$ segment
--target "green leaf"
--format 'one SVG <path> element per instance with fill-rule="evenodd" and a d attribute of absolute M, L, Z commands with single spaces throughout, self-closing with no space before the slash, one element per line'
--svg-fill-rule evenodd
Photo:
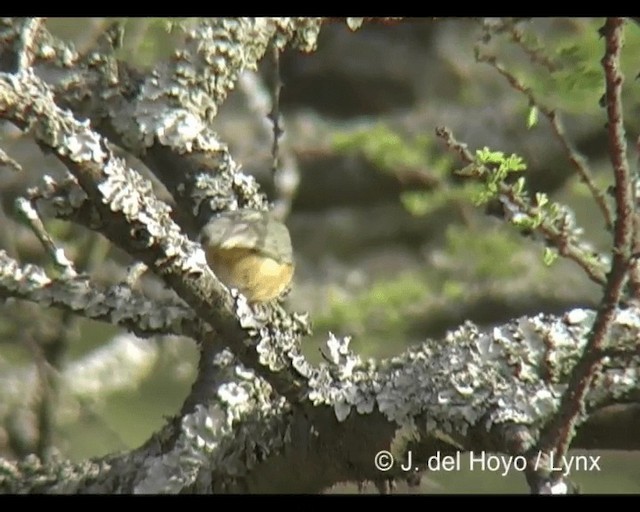
<path fill-rule="evenodd" d="M 546 266 L 551 266 L 556 260 L 558 258 L 558 254 L 557 250 L 547 247 L 546 247 L 544 251 L 543 257 L 543 261 Z"/>
<path fill-rule="evenodd" d="M 527 115 L 526 125 L 528 129 L 530 129 L 534 127 L 538 124 L 539 116 L 539 110 L 537 106 L 533 105 L 529 107 L 529 109 Z"/>

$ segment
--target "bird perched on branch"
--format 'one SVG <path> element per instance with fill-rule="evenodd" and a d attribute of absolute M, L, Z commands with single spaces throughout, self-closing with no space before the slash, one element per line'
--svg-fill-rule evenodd
<path fill-rule="evenodd" d="M 219 279 L 228 287 L 237 288 L 251 302 L 265 302 L 280 296 L 290 284 L 294 272 L 293 253 L 289 231 L 283 223 L 273 217 L 271 213 L 252 209 L 241 209 L 218 213 L 201 229 L 200 240 L 204 248 L 208 264 Z"/>

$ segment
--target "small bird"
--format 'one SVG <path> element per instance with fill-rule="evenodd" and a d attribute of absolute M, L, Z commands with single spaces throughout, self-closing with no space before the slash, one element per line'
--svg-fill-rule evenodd
<path fill-rule="evenodd" d="M 207 262 L 217 277 L 228 287 L 237 288 L 251 302 L 265 302 L 280 296 L 290 283 L 294 272 L 293 251 L 289 231 L 283 223 L 273 217 L 271 213 L 252 209 L 241 209 L 221 212 L 210 219 L 200 232 L 200 240 L 205 250 Z"/>

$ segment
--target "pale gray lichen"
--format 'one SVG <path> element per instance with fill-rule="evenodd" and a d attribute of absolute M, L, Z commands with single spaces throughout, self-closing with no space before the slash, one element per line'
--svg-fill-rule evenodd
<path fill-rule="evenodd" d="M 199 146 L 197 139 L 215 116 L 219 107 L 233 88 L 241 72 L 246 69 L 255 69 L 276 32 L 288 41 L 293 38 L 300 46 L 312 47 L 313 26 L 317 34 L 320 23 L 300 20 L 282 20 L 267 18 L 205 18 L 191 22 L 192 27 L 188 28 L 184 48 L 174 52 L 173 61 L 156 69 L 142 84 L 133 114 L 140 132 L 137 139 L 149 148 L 157 139 L 161 144 L 174 149 L 179 153 L 186 153 Z M 207 136 L 199 142 L 204 146 L 209 146 Z M 124 124 L 122 129 L 130 129 L 132 125 Z"/>
<path fill-rule="evenodd" d="M 277 307 L 271 308 L 260 305 L 251 306 L 245 297 L 235 289 L 231 288 L 231 293 L 235 300 L 235 313 L 241 326 L 249 336 L 245 343 L 254 345 L 257 353 L 259 363 L 274 372 L 279 372 L 285 369 L 296 368 L 296 374 L 289 374 L 294 380 L 298 374 L 311 374 L 311 367 L 299 350 L 299 336 L 308 329 L 308 319 L 306 315 L 299 315 L 293 318 L 281 308 Z"/>
<path fill-rule="evenodd" d="M 362 26 L 364 19 L 363 17 L 347 17 L 346 22 L 348 26 L 351 31 L 355 31 Z"/>
<path fill-rule="evenodd" d="M 102 90 L 96 108 L 107 111 L 114 127 L 129 148 L 142 153 L 157 141 L 182 155 L 194 150 L 215 153 L 222 146 L 211 130 L 210 123 L 243 71 L 256 68 L 272 40 L 282 49 L 290 41 L 305 52 L 314 49 L 321 23 L 321 19 L 299 18 L 203 18 L 184 21 L 181 26 L 187 33 L 184 47 L 174 52 L 172 59 L 153 70 L 135 88 L 137 92 L 135 102 L 124 101 L 117 89 L 108 87 Z M 102 74 L 100 81 L 104 84 L 109 84 L 108 76 L 110 69 L 106 62 L 93 63 L 92 68 Z M 75 81 L 93 81 L 76 77 Z M 81 95 L 76 101 L 85 101 Z M 66 91 L 71 87 L 62 85 Z"/>
<path fill-rule="evenodd" d="M 61 131 L 62 138 L 58 146 L 58 150 L 61 155 L 67 156 L 73 161 L 77 163 L 91 162 L 96 163 L 100 163 L 106 158 L 107 154 L 101 144 L 101 137 L 90 129 L 89 119 L 85 121 L 76 121 L 76 129 L 72 132 Z"/>
<path fill-rule="evenodd" d="M 375 396 L 372 392 L 371 374 L 374 366 L 372 361 L 365 362 L 348 348 L 350 338 L 338 338 L 331 334 L 327 344 L 327 351 L 324 355 L 329 364 L 322 364 L 308 371 L 309 400 L 316 405 L 322 404 L 333 406 L 335 414 L 339 421 L 346 419 L 354 405 L 358 413 L 369 413 L 373 411 L 375 403 Z"/>
<path fill-rule="evenodd" d="M 39 186 L 29 188 L 26 195 L 33 201 L 38 201 L 38 208 L 44 208 L 44 213 L 50 213 L 57 218 L 67 218 L 82 207 L 88 206 L 88 197 L 86 193 L 80 186 L 76 178 L 72 174 L 67 172 L 63 181 L 59 183 L 49 175 L 44 175 Z"/>
<path fill-rule="evenodd" d="M 31 454 L 19 461 L 9 461 L 0 458 L 0 491 L 9 494 L 47 493 L 52 494 L 76 494 L 83 489 L 87 481 L 95 481 L 104 472 L 108 470 L 108 463 L 103 461 L 99 462 L 87 461 L 79 463 L 75 463 L 62 459 L 56 450 L 54 449 L 44 465 L 37 456 Z"/>
<path fill-rule="evenodd" d="M 278 30 L 277 34 L 274 39 L 275 43 L 279 48 L 283 48 L 286 43 L 288 33 L 293 35 L 292 44 L 300 50 L 306 52 L 313 52 L 316 48 L 320 29 L 322 22 L 322 18 L 303 17 L 305 18 L 284 18 L 276 19 Z"/>
<path fill-rule="evenodd" d="M 105 320 L 116 325 L 123 325 L 134 329 L 139 333 L 189 334 L 187 326 L 195 324 L 196 317 L 192 310 L 178 300 L 151 300 L 123 285 L 117 285 L 106 288 L 100 287 L 90 281 L 87 276 L 52 279 L 48 277 L 42 268 L 32 264 L 20 265 L 7 255 L 5 251 L 0 250 L 0 290 L 6 295 L 28 300 L 44 306 L 55 306 L 79 312 L 86 318 Z"/>
<path fill-rule="evenodd" d="M 556 412 L 569 375 L 582 353 L 595 316 L 594 311 L 574 310 L 561 318 L 543 315 L 524 317 L 483 332 L 469 322 L 447 335 L 445 340 L 430 340 L 376 366 L 372 364 L 368 367 L 348 352 L 348 342 L 331 336 L 325 356 L 329 363 L 313 369 L 309 378 L 309 399 L 312 403 L 333 405 L 338 421 L 344 421 L 354 405 L 358 414 L 373 411 L 373 404 L 390 420 L 401 426 L 423 417 L 426 430 L 459 438 L 482 420 L 484 428 L 489 429 L 496 423 L 513 422 L 539 428 Z M 619 360 L 607 359 L 588 397 L 587 408 L 593 407 L 606 398 L 623 396 L 638 388 L 640 356 L 631 364 L 624 364 Z M 640 313 L 635 309 L 618 310 L 612 331 L 617 347 L 633 346 L 640 337 Z M 332 368 L 337 365 L 347 370 L 337 372 Z"/>
<path fill-rule="evenodd" d="M 190 200 L 192 204 L 192 214 L 197 217 L 201 211 L 204 201 L 209 211 L 219 211 L 225 209 L 237 209 L 238 205 L 232 192 L 232 182 L 229 180 L 222 180 L 208 172 L 197 173 L 193 180 L 193 187 L 189 192 Z M 230 166 L 226 166 L 229 172 L 233 172 Z M 186 195 L 187 190 L 183 191 Z"/>
<path fill-rule="evenodd" d="M 240 172 L 236 172 L 233 177 L 233 188 L 237 195 L 244 200 L 244 207 L 258 209 L 262 209 L 266 203 L 266 196 L 261 192 L 258 184 L 254 177 Z"/>
<path fill-rule="evenodd" d="M 224 488 L 225 483 L 244 476 L 258 463 L 282 449 L 288 441 L 288 425 L 284 414 L 287 408 L 283 398 L 272 399 L 273 391 L 269 385 L 249 370 L 235 371 L 235 379 L 225 381 L 217 390 L 217 399 L 208 405 L 197 404 L 193 413 L 183 416 L 179 435 L 170 452 L 148 459 L 144 470 L 135 487 L 135 493 L 175 493 L 195 485 L 197 481 L 204 488 Z M 216 356 L 215 365 L 226 366 L 233 362 L 231 353 Z"/>
<path fill-rule="evenodd" d="M 146 149 L 157 143 L 173 149 L 177 154 L 188 154 L 192 151 L 209 153 L 216 172 L 205 188 L 191 182 L 199 179 L 193 171 L 185 173 L 185 182 L 168 184 L 172 194 L 181 196 L 180 206 L 191 209 L 196 216 L 200 215 L 203 201 L 208 200 L 208 210 L 212 212 L 240 206 L 264 208 L 267 201 L 251 178 L 244 178 L 228 154 L 228 150 L 211 129 L 210 121 L 244 69 L 254 69 L 273 39 L 279 48 L 290 42 L 307 52 L 314 48 L 322 20 L 307 18 L 250 18 L 230 19 L 217 18 L 186 21 L 181 24 L 187 31 L 185 46 L 176 52 L 172 60 L 151 71 L 143 81 L 136 74 L 113 67 L 112 58 L 92 54 L 83 73 L 64 73 L 49 77 L 73 104 L 82 110 L 96 113 L 92 117 L 108 117 L 125 146 L 139 155 L 144 155 Z M 73 151 L 69 158 L 100 158 L 98 139 L 84 140 L 85 133 L 76 131 L 68 134 Z M 120 203 L 124 212 L 136 207 L 135 201 L 125 204 L 124 197 L 116 196 L 114 204 Z M 113 183 L 103 184 L 107 197 L 121 189 Z M 103 86 L 99 94 L 91 94 L 90 85 L 97 83 Z M 121 85 L 135 94 L 125 98 L 121 87 L 113 87 Z M 238 176 L 234 184 L 227 181 L 234 176 Z M 204 175 L 212 169 L 203 169 Z"/>

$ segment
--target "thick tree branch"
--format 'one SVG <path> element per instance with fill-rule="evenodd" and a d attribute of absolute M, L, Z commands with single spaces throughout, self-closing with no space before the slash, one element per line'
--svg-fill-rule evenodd
<path fill-rule="evenodd" d="M 81 472 L 88 464 L 72 465 L 41 467 L 29 474 L 23 472 L 34 463 L 5 464 L 0 477 L 0 489 L 14 491 L 33 490 L 48 474 L 49 483 L 38 488 L 43 492 L 160 492 L 261 491 L 316 492 L 338 481 L 406 477 L 398 466 L 383 474 L 372 464 L 377 451 L 388 450 L 400 461 L 408 448 L 401 439 L 410 439 L 415 462 L 420 468 L 436 450 L 501 450 L 519 454 L 532 443 L 525 432 L 536 433 L 557 411 L 573 367 L 582 355 L 596 312 L 585 310 L 572 310 L 561 318 L 543 315 L 515 320 L 483 333 L 470 322 L 441 340 L 429 340 L 392 359 L 367 363 L 351 353 L 343 341 L 335 339 L 329 344 L 328 364 L 321 365 L 312 381 L 323 380 L 331 385 L 331 395 L 323 396 L 319 390 L 313 397 L 317 404 L 312 419 L 300 409 L 290 409 L 283 400 L 271 398 L 270 387 L 252 373 L 238 373 L 230 353 L 223 352 L 210 361 L 221 372 L 218 380 L 210 382 L 215 391 L 208 404 L 198 404 L 193 411 L 177 419 L 137 451 L 93 461 L 91 478 Z M 615 403 L 639 399 L 639 358 L 608 358 L 596 375 L 596 383 L 586 396 L 585 407 L 589 413 Z M 620 446 L 618 440 L 606 433 L 619 425 L 598 416 L 573 446 L 605 449 Z M 633 346 L 640 335 L 640 311 L 636 309 L 617 310 L 611 332 L 622 346 Z M 616 414 L 632 424 L 636 421 L 636 414 Z"/>
<path fill-rule="evenodd" d="M 0 75 L 0 109 L 3 117 L 21 126 L 30 126 L 32 135 L 42 144 L 47 145 L 75 176 L 101 217 L 100 230 L 113 242 L 149 266 L 193 308 L 201 319 L 210 323 L 246 365 L 269 377 L 279 392 L 296 402 L 305 387 L 297 372 L 308 372 L 303 367 L 293 368 L 301 359 L 297 342 L 300 326 L 290 320 L 287 327 L 279 320 L 274 321 L 257 316 L 242 297 L 236 301 L 214 276 L 206 263 L 200 246 L 185 238 L 170 217 L 168 207 L 154 196 L 150 184 L 134 171 L 125 167 L 120 159 L 113 156 L 105 141 L 69 114 L 57 108 L 45 84 L 28 72 L 17 75 Z M 281 370 L 288 367 L 288 372 L 273 374 L 269 370 Z"/>

